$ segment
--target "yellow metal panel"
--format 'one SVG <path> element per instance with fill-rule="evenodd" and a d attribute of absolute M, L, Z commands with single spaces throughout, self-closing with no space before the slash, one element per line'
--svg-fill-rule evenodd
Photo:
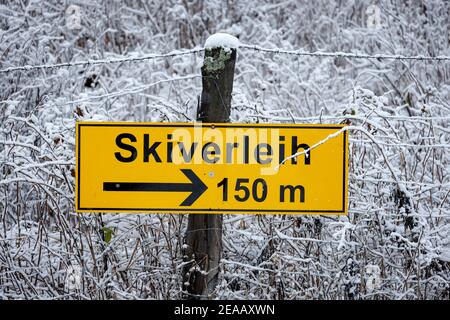
<path fill-rule="evenodd" d="M 258 213 L 281 214 L 330 214 L 341 215 L 347 213 L 347 194 L 348 140 L 346 131 L 339 132 L 345 125 L 240 124 L 170 123 L 133 123 L 79 122 L 76 128 L 77 173 L 76 180 L 76 211 L 81 212 L 159 212 L 182 213 Z M 303 153 L 280 164 L 284 159 L 298 152 Z"/>

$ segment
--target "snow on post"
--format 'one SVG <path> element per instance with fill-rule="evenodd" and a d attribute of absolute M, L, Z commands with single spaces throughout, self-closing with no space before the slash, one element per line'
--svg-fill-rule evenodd
<path fill-rule="evenodd" d="M 206 40 L 205 45 L 205 49 L 224 48 L 233 49 L 237 49 L 240 45 L 240 44 L 239 40 L 235 37 L 231 35 L 224 33 L 217 33 L 212 35 Z"/>
<path fill-rule="evenodd" d="M 198 111 L 197 120 L 205 122 L 229 122 L 231 106 L 231 95 L 233 87 L 234 72 L 236 57 L 236 50 L 239 46 L 240 42 L 237 38 L 231 35 L 223 33 L 216 33 L 208 38 L 205 43 L 205 52 L 204 63 L 202 67 L 202 82 L 203 88 L 200 107 Z"/>

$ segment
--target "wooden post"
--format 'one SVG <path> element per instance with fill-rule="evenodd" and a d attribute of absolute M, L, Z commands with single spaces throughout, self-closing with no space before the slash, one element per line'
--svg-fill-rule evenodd
<path fill-rule="evenodd" d="M 219 271 L 219 265 L 222 249 L 222 230 L 223 216 L 219 214 L 189 214 L 183 254 L 185 265 L 183 269 L 183 290 L 186 294 L 184 298 L 200 300 L 210 299 L 218 281 Z M 197 117 L 197 121 L 212 123 L 229 122 L 236 55 L 236 49 L 217 47 L 206 50 L 202 70 L 202 81 L 203 89 Z"/>

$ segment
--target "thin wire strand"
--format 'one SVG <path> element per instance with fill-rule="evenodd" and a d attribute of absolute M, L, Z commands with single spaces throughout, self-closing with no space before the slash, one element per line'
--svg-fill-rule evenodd
<path fill-rule="evenodd" d="M 176 50 L 168 53 L 162 54 L 150 54 L 138 57 L 127 57 L 106 59 L 92 60 L 88 60 L 54 64 L 30 65 L 11 67 L 4 69 L 0 70 L 0 73 L 7 73 L 15 71 L 28 71 L 44 69 L 48 69 L 68 67 L 79 66 L 87 66 L 109 64 L 113 64 L 127 62 L 138 62 L 160 58 L 167 58 L 192 54 L 198 53 L 204 51 L 204 48 L 195 48 L 190 50 L 182 51 Z"/>
<path fill-rule="evenodd" d="M 261 47 L 257 45 L 240 44 L 240 48 L 246 49 L 277 54 L 284 54 L 300 56 L 332 57 L 340 57 L 360 59 L 372 59 L 395 60 L 406 60 L 429 61 L 450 61 L 450 56 L 408 56 L 398 55 L 378 54 L 372 55 L 341 52 L 308 52 L 297 50 L 285 50 L 277 48 L 274 49 Z"/>
<path fill-rule="evenodd" d="M 64 63 L 54 64 L 30 65 L 9 67 L 0 70 L 0 74 L 16 71 L 28 71 L 79 66 L 87 66 L 119 63 L 128 62 L 138 62 L 160 58 L 166 58 L 187 55 L 205 51 L 205 48 L 201 47 L 183 51 L 176 50 L 163 54 L 150 54 L 138 57 L 127 57 L 107 59 L 77 61 Z M 308 52 L 297 50 L 286 50 L 278 48 L 273 49 L 269 48 L 264 48 L 257 45 L 240 44 L 239 48 L 252 50 L 276 54 L 284 54 L 300 56 L 331 57 L 341 57 L 359 59 L 372 59 L 395 60 L 435 61 L 439 62 L 446 61 L 450 61 L 450 56 L 408 56 L 398 55 L 378 54 L 374 55 L 339 52 Z"/>

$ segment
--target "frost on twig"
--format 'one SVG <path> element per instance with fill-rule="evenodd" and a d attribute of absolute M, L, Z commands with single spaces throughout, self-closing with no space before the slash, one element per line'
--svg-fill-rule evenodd
<path fill-rule="evenodd" d="M 80 29 L 70 29 L 66 22 L 64 2 L 30 1 L 26 6 L 12 0 L 1 14 L 0 69 L 4 71 L 0 80 L 0 299 L 173 299 L 182 297 L 183 235 L 188 220 L 182 215 L 160 214 L 154 215 L 74 214 L 75 159 L 75 121 L 88 121 L 193 122 L 202 85 L 201 70 L 205 47 L 211 51 L 223 46 L 223 60 L 233 48 L 238 51 L 231 106 L 231 122 L 254 123 L 300 123 L 348 124 L 349 136 L 349 217 L 288 215 L 224 215 L 223 259 L 219 267 L 220 279 L 215 298 L 233 299 L 449 299 L 450 285 L 450 96 L 448 60 L 404 59 L 408 57 L 448 57 L 448 45 L 441 36 L 448 33 L 448 6 L 445 1 L 428 1 L 414 8 L 403 2 L 383 3 L 383 9 L 399 16 L 379 29 L 367 29 L 362 18 L 373 1 L 357 1 L 351 6 L 329 6 L 329 1 L 318 0 L 299 6 L 295 1 L 279 4 L 266 0 L 235 2 L 231 5 L 207 0 L 200 7 L 196 1 L 169 2 L 110 1 L 100 8 L 78 1 L 81 10 Z M 420 24 L 405 29 L 402 22 L 412 18 Z M 212 35 L 217 29 L 233 35 Z"/>

